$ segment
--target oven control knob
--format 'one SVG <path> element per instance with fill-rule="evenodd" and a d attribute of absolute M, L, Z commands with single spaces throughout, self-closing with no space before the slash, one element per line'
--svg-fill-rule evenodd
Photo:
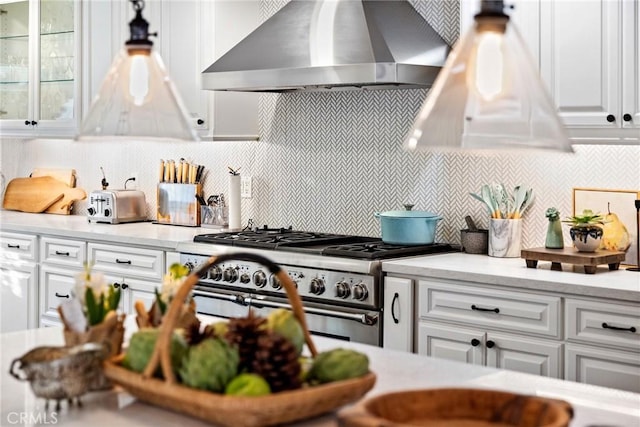
<path fill-rule="evenodd" d="M 253 275 L 253 281 L 254 283 L 257 287 L 262 288 L 266 285 L 267 281 L 267 277 L 263 271 L 256 271 Z"/>
<path fill-rule="evenodd" d="M 271 275 L 270 278 L 270 283 L 272 288 L 276 290 L 278 290 L 282 288 L 282 285 L 280 281 L 275 275 Z"/>
<path fill-rule="evenodd" d="M 96 212 L 95 208 L 91 207 L 90 206 L 87 210 L 88 214 L 90 215 L 94 215 Z"/>
<path fill-rule="evenodd" d="M 184 264 L 184 268 L 185 267 L 188 269 L 189 273 L 194 272 L 192 271 L 196 268 L 195 267 L 194 263 L 189 261 Z"/>
<path fill-rule="evenodd" d="M 216 281 L 217 281 L 221 280 L 222 276 L 222 271 L 220 267 L 218 266 L 214 266 L 209 269 L 208 275 L 209 279 Z"/>
<path fill-rule="evenodd" d="M 310 293 L 312 294 L 319 295 L 323 294 L 325 290 L 324 281 L 323 279 L 319 278 L 313 278 L 310 282 Z"/>
<path fill-rule="evenodd" d="M 251 279 L 251 277 L 246 273 L 242 273 L 244 274 L 240 275 L 240 282 L 244 284 L 250 283 Z"/>
<path fill-rule="evenodd" d="M 363 283 L 359 283 L 353 286 L 353 298 L 357 300 L 362 301 L 366 300 L 368 296 L 368 291 L 366 287 Z"/>
<path fill-rule="evenodd" d="M 350 288 L 348 283 L 343 281 L 342 281 L 335 284 L 335 296 L 344 299 L 348 298 L 350 294 Z"/>
<path fill-rule="evenodd" d="M 232 267 L 226 267 L 223 273 L 223 280 L 227 282 L 233 283 L 238 280 L 238 272 L 236 268 Z"/>

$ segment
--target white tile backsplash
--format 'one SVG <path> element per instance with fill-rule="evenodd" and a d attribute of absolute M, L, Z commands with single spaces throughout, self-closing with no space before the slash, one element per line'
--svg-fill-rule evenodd
<path fill-rule="evenodd" d="M 482 205 L 467 194 L 478 191 L 481 185 L 495 181 L 511 186 L 519 184 L 532 187 L 536 193 L 536 201 L 524 218 L 523 246 L 544 245 L 547 222 L 543 212 L 550 206 L 558 207 L 563 217 L 572 213 L 572 187 L 584 187 L 640 190 L 640 146 L 574 146 L 575 154 L 513 152 L 491 156 L 480 156 L 463 153 L 408 153 L 401 148 L 402 142 L 426 94 L 426 90 L 277 94 L 260 95 L 260 141 L 232 142 L 80 142 L 65 140 L 30 141 L 0 138 L 0 169 L 7 178 L 26 176 L 36 167 L 75 168 L 78 173 L 78 185 L 88 191 L 100 188 L 101 165 L 112 188 L 120 188 L 132 172 L 139 174 L 138 188 L 146 192 L 150 218 L 155 218 L 158 160 L 188 158 L 209 168 L 204 187 L 205 195 L 227 191 L 227 166 L 241 167 L 241 173 L 253 176 L 253 199 L 242 199 L 242 222 L 251 218 L 257 223 L 328 232 L 379 235 L 379 225 L 373 216 L 374 212 L 401 208 L 403 203 L 413 202 L 417 209 L 434 211 L 444 216 L 438 227 L 437 240 L 459 242 L 459 230 L 465 227 L 464 218 L 468 213 L 482 226 L 488 226 L 488 217 Z M 457 35 L 458 2 L 421 0 L 411 2 L 450 43 Z M 265 1 L 263 13 L 267 17 L 286 2 Z M 86 214 L 86 202 L 77 203 L 75 214 Z"/>

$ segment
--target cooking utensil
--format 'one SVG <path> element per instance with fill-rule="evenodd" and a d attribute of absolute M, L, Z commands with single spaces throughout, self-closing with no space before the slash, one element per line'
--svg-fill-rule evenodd
<path fill-rule="evenodd" d="M 378 212 L 374 213 L 375 217 L 380 219 L 381 229 L 381 235 L 383 242 L 388 244 L 409 245 L 417 245 L 430 244 L 434 243 L 437 222 L 444 218 L 441 216 L 430 212 L 420 211 L 405 210 L 403 211 L 389 211 L 380 213 Z"/>

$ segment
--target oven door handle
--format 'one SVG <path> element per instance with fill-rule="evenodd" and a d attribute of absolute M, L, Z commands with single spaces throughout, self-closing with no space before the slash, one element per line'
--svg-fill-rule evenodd
<path fill-rule="evenodd" d="M 371 315 L 367 313 L 347 313 L 331 310 L 309 307 L 304 307 L 305 313 L 315 314 L 344 319 L 357 321 L 365 325 L 375 325 L 378 320 L 378 315 Z M 271 308 L 279 308 L 292 309 L 289 304 L 268 301 L 264 299 L 246 296 L 243 298 L 246 305 L 258 308 L 268 307 Z"/>
<path fill-rule="evenodd" d="M 200 291 L 196 289 L 191 292 L 195 296 L 201 296 L 216 299 L 233 302 L 239 305 L 245 306 L 250 305 L 245 302 L 247 298 L 243 295 L 231 294 L 224 294 L 215 292 L 207 291 Z"/>

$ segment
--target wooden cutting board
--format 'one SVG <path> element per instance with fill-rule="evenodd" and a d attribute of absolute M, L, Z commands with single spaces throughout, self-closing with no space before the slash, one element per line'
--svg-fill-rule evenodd
<path fill-rule="evenodd" d="M 45 211 L 46 213 L 66 215 L 69 215 L 75 201 L 85 199 L 87 195 L 84 189 L 78 188 L 68 188 L 64 190 L 64 194 L 62 198 L 55 202 L 49 207 Z"/>
<path fill-rule="evenodd" d="M 33 178 L 44 176 L 50 176 L 59 180 L 64 183 L 70 187 L 76 187 L 76 173 L 75 169 L 65 169 L 43 168 L 37 168 L 33 170 L 30 176 Z"/>
<path fill-rule="evenodd" d="M 6 187 L 3 202 L 4 209 L 35 213 L 43 212 L 57 201 L 63 198 L 64 194 L 64 190 L 70 187 L 51 177 L 47 176 L 36 178 L 16 178 L 10 181 Z"/>

